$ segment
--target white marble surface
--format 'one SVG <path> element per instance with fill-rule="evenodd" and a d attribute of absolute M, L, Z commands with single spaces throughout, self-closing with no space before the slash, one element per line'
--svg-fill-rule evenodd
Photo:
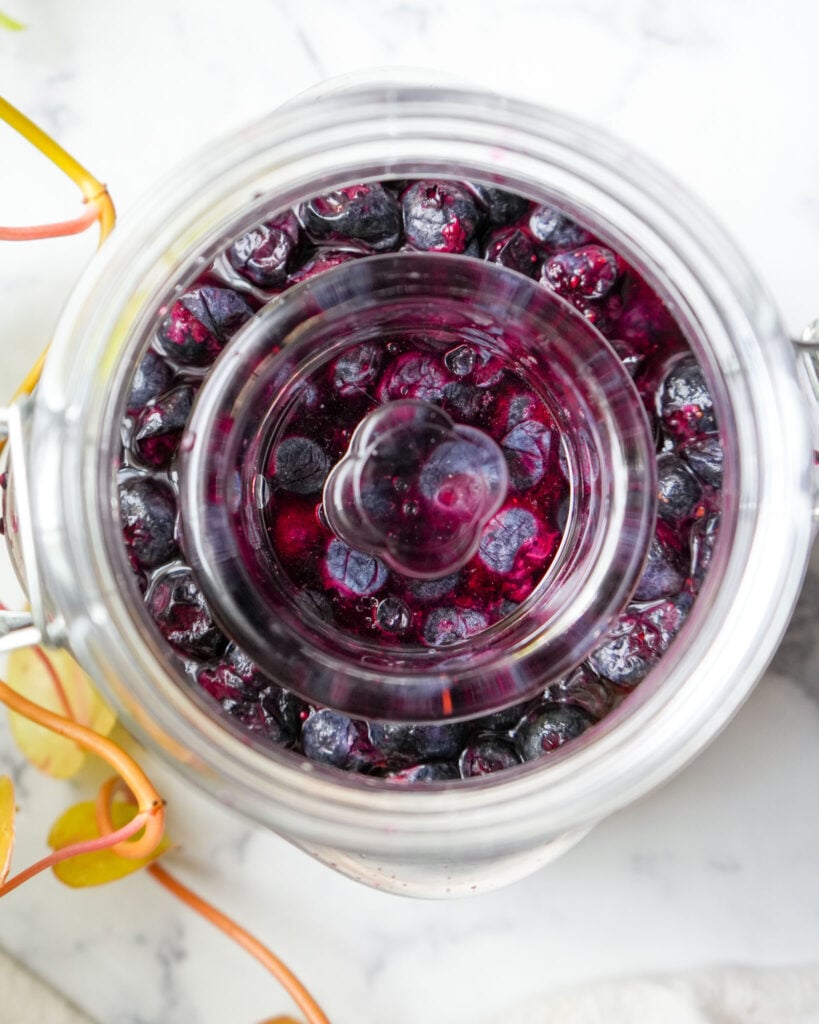
<path fill-rule="evenodd" d="M 269 109 L 320 78 L 361 67 L 398 63 L 428 66 L 545 102 L 602 123 L 653 155 L 708 202 L 747 251 L 775 295 L 793 332 L 819 313 L 819 133 L 815 132 L 817 5 L 807 0 L 688 0 L 512 0 L 465 3 L 401 0 L 196 0 L 144 0 L 138 5 L 89 0 L 2 0 L 2 8 L 29 24 L 25 34 L 0 36 L 1 89 L 107 181 L 122 211 L 170 165 L 201 143 Z M 200 797 L 156 766 L 170 804 L 177 873 L 265 938 L 308 981 L 335 1023 L 454 1024 L 482 1021 L 523 997 L 612 976 L 724 964 L 777 965 L 819 961 L 819 833 L 815 813 L 819 752 L 819 566 L 817 559 L 792 629 L 771 671 L 732 724 L 697 762 L 658 793 L 605 822 L 562 861 L 508 890 L 455 904 L 409 902 L 362 889 Z M 239 1024 L 288 1010 L 287 998 L 243 955 L 141 875 L 110 888 L 76 893 L 43 876 L 0 905 L 0 942 L 105 1024 Z M 88 237 L 0 248 L 0 401 L 6 398 L 48 333 L 93 243 Z M 54 220 L 75 212 L 76 192 L 0 125 L 0 224 Z M 0 724 L 0 770 L 13 772 L 20 791 L 18 866 L 41 855 L 49 822 L 91 782 L 53 783 L 23 765 Z M 0 1000 L 0 1024 L 14 1022 L 14 1011 Z M 7 570 L 0 571 L 0 594 L 12 592 Z"/>

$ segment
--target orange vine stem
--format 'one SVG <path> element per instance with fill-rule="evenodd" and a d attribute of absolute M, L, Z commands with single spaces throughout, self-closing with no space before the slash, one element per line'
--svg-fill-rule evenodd
<path fill-rule="evenodd" d="M 3 897 L 37 874 L 63 861 L 79 855 L 114 848 L 117 844 L 128 840 L 145 826 L 149 815 L 145 813 L 140 813 L 124 826 L 99 837 L 71 844 L 56 851 L 20 872 L 0 886 L 0 897 Z"/>
<path fill-rule="evenodd" d="M 140 859 L 151 855 L 157 848 L 163 836 L 165 819 L 164 802 L 143 770 L 127 753 L 111 740 L 76 722 L 47 710 L 21 696 L 4 682 L 0 681 L 0 701 L 14 711 L 56 733 L 73 741 L 96 754 L 112 766 L 125 781 L 136 797 L 139 814 L 146 816 L 143 835 L 136 839 L 118 842 L 111 848 L 120 856 L 132 859 Z"/>
<path fill-rule="evenodd" d="M 250 933 L 185 886 L 158 864 L 154 863 L 145 868 L 159 883 L 232 939 L 261 963 L 283 986 L 304 1014 L 309 1024 L 330 1024 L 329 1020 L 313 998 L 299 980 L 280 959 Z"/>
<path fill-rule="evenodd" d="M 70 220 L 54 223 L 41 225 L 20 227 L 0 227 L 0 241 L 20 241 L 35 240 L 68 236 L 80 233 L 85 230 L 100 218 L 101 212 L 99 204 L 95 200 L 88 203 L 87 208 L 82 215 Z"/>

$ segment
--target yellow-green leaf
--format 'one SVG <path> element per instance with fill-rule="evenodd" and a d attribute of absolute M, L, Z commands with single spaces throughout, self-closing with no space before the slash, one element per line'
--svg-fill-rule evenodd
<path fill-rule="evenodd" d="M 7 15 L 0 12 L 0 28 L 12 31 L 21 31 L 25 29 L 25 25 Z"/>
<path fill-rule="evenodd" d="M 171 845 L 166 836 L 153 855 L 147 858 L 131 859 L 121 857 L 109 849 L 78 855 L 56 864 L 52 870 L 64 884 L 76 888 L 100 885 L 115 881 L 141 869 L 164 853 Z M 95 803 L 90 801 L 72 806 L 59 818 L 52 828 L 48 838 L 49 844 L 55 851 L 76 843 L 97 838 L 100 834 L 97 824 Z M 137 814 L 135 806 L 115 801 L 111 808 L 112 823 L 117 830 L 123 827 Z"/>
<path fill-rule="evenodd" d="M 74 720 L 103 735 L 109 735 L 115 723 L 115 716 L 98 695 L 90 679 L 67 651 L 27 648 L 10 653 L 6 680 L 11 688 L 40 706 Z M 27 759 L 44 772 L 56 778 L 69 778 L 78 772 L 85 758 L 85 752 L 76 744 L 13 712 L 9 712 L 11 731 L 18 746 Z"/>
<path fill-rule="evenodd" d="M 15 795 L 12 780 L 6 776 L 1 776 L 0 781 L 0 885 L 4 882 L 8 875 L 10 867 L 14 841 Z"/>

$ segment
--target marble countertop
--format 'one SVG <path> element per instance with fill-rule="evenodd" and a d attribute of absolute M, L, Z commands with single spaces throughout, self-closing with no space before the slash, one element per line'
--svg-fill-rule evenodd
<path fill-rule="evenodd" d="M 794 333 L 819 314 L 816 271 L 819 248 L 819 135 L 815 128 L 815 41 L 819 36 L 819 7 L 805 0 L 784 0 L 775 7 L 751 0 L 574 0 L 476 0 L 470 5 L 444 0 L 243 0 L 236 4 L 148 0 L 137 6 L 93 0 L 2 0 L 2 9 L 29 25 L 25 33 L 0 35 L 1 89 L 105 180 L 123 212 L 165 169 L 201 144 L 268 110 L 321 78 L 362 67 L 395 64 L 424 66 L 537 100 L 598 122 L 653 155 L 711 207 L 757 265 Z M 336 1023 L 453 1024 L 482 1021 L 524 997 L 609 977 L 721 964 L 776 965 L 819 961 L 819 830 L 815 815 L 819 752 L 819 560 L 816 556 L 791 629 L 768 674 L 729 727 L 695 763 L 659 791 L 603 823 L 559 862 L 504 891 L 454 903 L 410 902 L 362 888 L 200 796 L 145 755 L 170 803 L 178 875 L 260 935 L 303 977 Z M 44 876 L 5 899 L 0 909 L 0 943 L 103 1024 L 238 1024 L 289 1011 L 287 998 L 247 957 L 141 875 L 111 887 L 77 893 Z M 5 400 L 45 341 L 94 241 L 84 237 L 0 248 L 0 401 Z M 71 216 L 76 207 L 76 191 L 0 125 L 0 223 L 42 222 Z M 0 771 L 13 773 L 20 796 L 18 866 L 42 856 L 47 827 L 89 782 L 57 783 L 23 764 L 4 726 L 0 728 Z M 1 568 L 0 594 L 12 595 L 10 572 Z M 0 1024 L 15 1020 L 0 999 Z"/>

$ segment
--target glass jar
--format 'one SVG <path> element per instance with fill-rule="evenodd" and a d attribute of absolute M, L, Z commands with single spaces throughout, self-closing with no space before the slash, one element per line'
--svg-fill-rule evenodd
<path fill-rule="evenodd" d="M 305 97 L 199 154 L 157 187 L 122 223 L 77 287 L 64 313 L 35 400 L 4 415 L 12 455 L 5 531 L 33 613 L 0 623 L 0 650 L 40 637 L 69 648 L 122 713 L 135 734 L 201 787 L 347 875 L 385 890 L 412 895 L 443 896 L 485 891 L 524 876 L 564 851 L 598 821 L 649 791 L 682 767 L 723 727 L 759 678 L 785 629 L 803 577 L 813 536 L 817 485 L 813 460 L 815 422 L 806 392 L 816 385 L 816 337 L 806 336 L 801 366 L 765 291 L 724 233 L 676 181 L 600 130 L 532 105 L 468 89 L 381 82 Z M 253 749 L 178 685 L 157 636 L 146 625 L 122 549 L 114 472 L 125 389 L 155 311 L 209 261 L 222 243 L 253 224 L 274 205 L 285 208 L 332 187 L 387 178 L 440 177 L 496 185 L 561 207 L 624 255 L 666 300 L 708 374 L 726 444 L 721 528 L 706 581 L 673 647 L 625 702 L 560 757 L 481 779 L 404 789 Z"/>

